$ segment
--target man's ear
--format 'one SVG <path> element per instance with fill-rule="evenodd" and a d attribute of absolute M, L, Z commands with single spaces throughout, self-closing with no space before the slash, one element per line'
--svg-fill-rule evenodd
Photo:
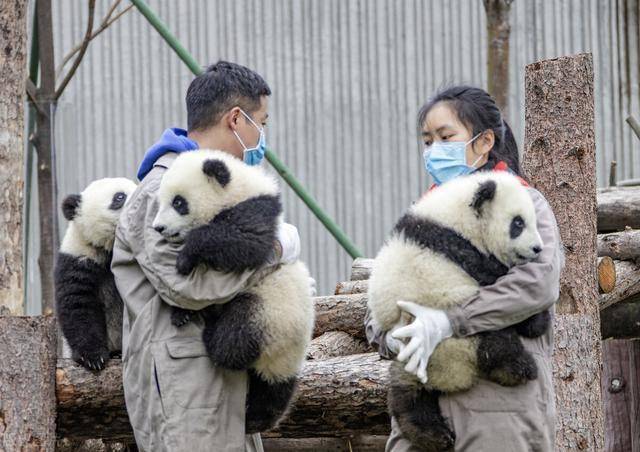
<path fill-rule="evenodd" d="M 237 130 L 239 120 L 242 115 L 240 108 L 236 106 L 231 109 L 224 115 L 223 120 L 226 124 L 231 130 Z"/>
<path fill-rule="evenodd" d="M 471 206 L 476 212 L 478 216 L 482 216 L 482 210 L 484 205 L 494 199 L 497 189 L 497 185 L 495 181 L 491 180 L 486 181 L 481 183 L 475 193 Z"/>

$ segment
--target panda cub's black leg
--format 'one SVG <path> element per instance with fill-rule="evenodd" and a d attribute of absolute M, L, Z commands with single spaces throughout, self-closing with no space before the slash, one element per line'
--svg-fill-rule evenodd
<path fill-rule="evenodd" d="M 402 433 L 417 449 L 427 452 L 441 452 L 452 451 L 455 443 L 455 434 L 448 426 L 446 420 L 441 413 L 438 400 L 441 393 L 439 391 L 427 389 L 424 385 L 403 369 L 403 364 L 395 362 L 391 366 L 391 383 L 388 396 L 389 410 L 391 415 L 395 418 Z"/>
<path fill-rule="evenodd" d="M 509 328 L 502 330 L 480 334 L 480 340 L 478 348 L 478 366 L 481 372 L 490 380 L 504 386 L 516 386 L 537 378 L 537 366 L 532 356 L 524 347 L 515 329 Z"/>
<path fill-rule="evenodd" d="M 61 329 L 72 351 L 72 358 L 87 369 L 94 370 L 102 370 L 109 359 L 108 335 L 106 321 L 104 302 L 99 295 L 99 288 L 107 274 L 107 270 L 96 262 L 90 259 L 80 258 L 61 252 L 59 252 L 54 274 L 57 315 Z"/>
<path fill-rule="evenodd" d="M 274 383 L 270 383 L 261 378 L 252 368 L 248 371 L 250 380 L 246 406 L 246 430 L 247 434 L 262 432 L 273 428 L 284 415 L 289 407 L 297 386 L 297 378 L 293 377 L 282 382 Z"/>
<path fill-rule="evenodd" d="M 175 327 L 180 327 L 186 324 L 190 321 L 194 311 L 173 306 L 171 314 L 171 322 Z"/>
<path fill-rule="evenodd" d="M 262 300 L 256 295 L 244 292 L 239 294 L 214 313 L 207 309 L 201 311 L 205 324 L 203 335 L 203 341 L 210 357 L 216 365 L 232 370 L 245 370 L 258 359 L 263 343 L 263 327 L 255 321 L 260 316 L 255 314 L 262 308 Z"/>
<path fill-rule="evenodd" d="M 536 338 L 541 336 L 547 332 L 550 327 L 551 321 L 551 316 L 549 310 L 547 310 L 530 317 L 519 324 L 513 325 L 519 335 L 528 338 Z"/>

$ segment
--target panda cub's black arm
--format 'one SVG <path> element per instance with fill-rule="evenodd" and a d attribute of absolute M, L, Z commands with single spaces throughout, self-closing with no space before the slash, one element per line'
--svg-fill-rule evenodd
<path fill-rule="evenodd" d="M 99 295 L 100 286 L 108 274 L 108 269 L 94 261 L 84 257 L 79 257 L 59 252 L 54 273 L 55 291 L 57 314 L 62 331 L 69 344 L 75 360 L 88 368 L 96 370 L 102 369 L 109 358 L 108 339 L 104 304 Z"/>
<path fill-rule="evenodd" d="M 225 272 L 240 272 L 250 269 L 256 269 L 266 264 L 273 255 L 277 229 L 277 219 L 282 209 L 279 196 L 262 195 L 247 200 L 222 211 L 208 224 L 194 229 L 186 235 L 184 245 L 177 258 L 177 269 L 180 274 L 188 274 L 200 263 L 204 263 L 214 270 Z"/>

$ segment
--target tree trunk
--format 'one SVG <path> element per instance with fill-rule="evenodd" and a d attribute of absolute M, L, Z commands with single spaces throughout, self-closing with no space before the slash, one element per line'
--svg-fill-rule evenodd
<path fill-rule="evenodd" d="M 602 383 L 602 389 L 604 404 L 606 429 L 605 452 L 640 452 L 640 340 L 605 340 L 603 344 L 603 359 L 604 365 Z"/>
<path fill-rule="evenodd" d="M 24 180 L 23 156 L 24 152 L 24 103 L 25 83 L 27 76 L 27 0 L 19 0 L 12 2 L 0 2 L 0 29 L 3 33 L 2 50 L 0 54 L 0 209 L 2 213 L 0 217 L 0 315 L 5 314 L 21 315 L 23 311 L 22 215 Z"/>
<path fill-rule="evenodd" d="M 376 352 L 316 361 L 308 361 L 302 372 L 296 401 L 289 415 L 269 436 L 296 437 L 303 438 L 312 436 L 343 437 L 360 434 L 385 435 L 389 433 L 389 419 L 386 412 L 386 396 L 390 361 L 381 359 Z M 56 375 L 56 391 L 58 402 L 58 436 L 73 439 L 103 438 L 113 440 L 131 440 L 132 434 L 125 408 L 122 386 L 122 368 L 119 360 L 110 360 L 105 370 L 97 375 L 78 366 L 71 360 L 59 360 Z"/>
<path fill-rule="evenodd" d="M 358 339 L 365 339 L 364 320 L 366 312 L 367 300 L 367 294 L 358 294 L 354 295 L 345 295 L 322 297 L 315 298 L 315 303 L 316 317 L 314 331 L 314 337 L 319 336 L 329 331 L 341 331 L 349 334 Z"/>
<path fill-rule="evenodd" d="M 513 0 L 483 0 L 487 21 L 487 37 L 488 35 L 487 68 L 488 92 L 492 95 L 502 112 L 504 117 L 508 116 L 509 78 L 509 40 L 511 27 L 509 21 L 510 11 Z"/>
<path fill-rule="evenodd" d="M 373 351 L 366 341 L 361 339 L 357 339 L 347 333 L 339 331 L 329 331 L 317 337 L 312 340 L 307 355 L 307 359 L 320 360 L 335 357 L 366 353 Z"/>
<path fill-rule="evenodd" d="M 601 349 L 596 263 L 596 188 L 593 79 L 592 58 L 590 54 L 571 56 L 533 63 L 526 67 L 525 78 L 526 103 L 525 116 L 525 157 L 523 167 L 532 184 L 546 196 L 556 215 L 566 250 L 566 267 L 561 277 L 561 287 L 555 322 L 554 379 L 556 395 L 556 450 L 602 450 L 604 442 L 602 403 L 600 387 Z"/>
<path fill-rule="evenodd" d="M 621 232 L 598 235 L 598 256 L 608 256 L 614 259 L 623 260 L 634 260 L 640 258 L 640 230 L 628 230 Z"/>
<path fill-rule="evenodd" d="M 51 0 L 37 0 L 37 17 L 39 53 L 41 71 L 41 78 L 40 87 L 37 92 L 38 111 L 36 115 L 36 130 L 33 143 L 37 151 L 38 163 L 38 185 L 39 207 L 40 241 L 40 255 L 38 261 L 40 272 L 41 284 L 42 310 L 44 314 L 52 313 L 54 308 L 53 270 L 58 243 L 57 224 L 57 206 L 55 176 L 53 154 L 54 139 L 53 134 L 53 119 L 56 107 L 55 96 L 55 72 L 52 25 L 51 8 Z"/>
<path fill-rule="evenodd" d="M 19 317 L 0 317 L 0 395 L 0 451 L 53 451 L 55 446 L 56 401 L 55 397 L 56 327 L 54 317 Z"/>
<path fill-rule="evenodd" d="M 631 228 L 640 228 L 640 187 L 614 187 L 598 190 L 598 210 L 597 223 L 599 232 L 621 231 L 628 227 Z"/>

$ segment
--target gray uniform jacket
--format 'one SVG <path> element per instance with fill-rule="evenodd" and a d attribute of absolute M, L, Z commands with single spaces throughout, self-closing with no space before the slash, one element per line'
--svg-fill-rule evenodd
<path fill-rule="evenodd" d="M 537 379 L 517 387 L 503 387 L 483 379 L 469 391 L 440 397 L 440 407 L 443 415 L 448 419 L 456 434 L 455 451 L 554 451 L 555 431 L 555 412 L 551 362 L 553 346 L 553 336 L 551 328 L 548 333 L 537 339 L 521 339 L 525 347 L 534 357 L 539 371 Z M 544 197 L 533 188 L 528 188 L 534 203 L 537 216 L 537 226 L 543 242 L 543 250 L 535 261 L 511 268 L 507 274 L 491 285 L 480 288 L 476 296 L 447 312 L 456 336 L 462 337 L 486 331 L 501 329 L 520 322 L 532 315 L 553 307 L 559 296 L 559 277 L 564 264 L 564 257 L 559 232 L 554 214 Z M 386 348 L 385 334 L 367 314 L 365 325 L 367 337 L 370 343 L 378 347 L 381 356 L 391 359 L 393 354 Z M 392 432 L 385 450 L 395 452 L 416 450 L 402 435 L 396 422 L 392 418 Z"/>
<path fill-rule="evenodd" d="M 158 208 L 156 195 L 162 175 L 178 155 L 170 152 L 159 159 L 128 201 L 117 228 L 111 268 L 125 306 L 123 324 L 123 380 L 126 406 L 138 446 L 147 451 L 214 451 L 218 452 L 263 451 L 259 435 L 245 436 L 245 402 L 248 378 L 246 372 L 236 372 L 214 367 L 207 354 L 201 338 L 203 323 L 197 315 L 186 325 L 176 329 L 170 322 L 171 305 L 198 310 L 210 305 L 227 302 L 261 275 L 248 271 L 242 274 L 226 274 L 200 268 L 185 277 L 176 272 L 176 259 L 179 247 L 164 240 L 151 226 Z"/>

